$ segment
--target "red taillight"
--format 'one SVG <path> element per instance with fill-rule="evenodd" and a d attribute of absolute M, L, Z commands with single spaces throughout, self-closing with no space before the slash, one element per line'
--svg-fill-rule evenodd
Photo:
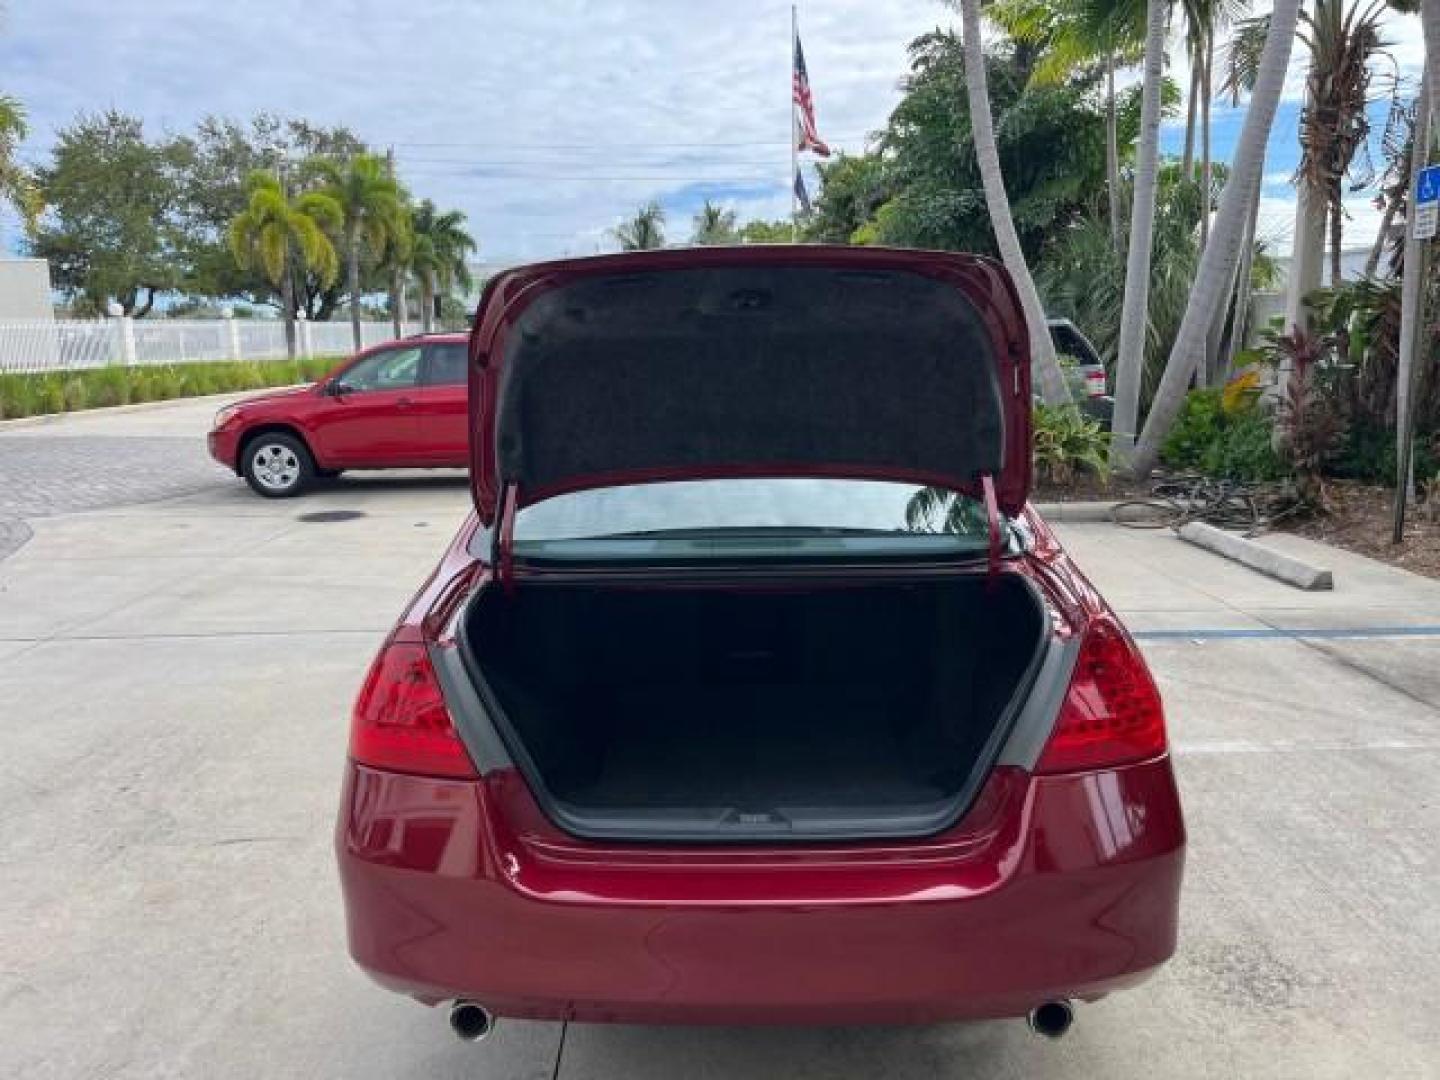
<path fill-rule="evenodd" d="M 452 722 L 425 647 L 419 643 L 390 640 L 373 662 L 353 710 L 349 755 L 358 763 L 392 771 L 452 778 L 476 778 L 476 772 Z"/>
<path fill-rule="evenodd" d="M 1085 374 L 1088 397 L 1104 397 L 1107 391 L 1106 376 L 1103 371 L 1090 371 Z"/>
<path fill-rule="evenodd" d="M 1131 640 L 1110 617 L 1101 617 L 1092 621 L 1086 630 L 1073 676 L 1054 729 L 1036 768 L 1039 773 L 1071 772 L 1118 766 L 1152 758 L 1167 749 L 1162 701 L 1146 666 Z"/>

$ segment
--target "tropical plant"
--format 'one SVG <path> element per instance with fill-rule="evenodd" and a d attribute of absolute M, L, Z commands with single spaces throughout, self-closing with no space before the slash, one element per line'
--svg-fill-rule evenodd
<path fill-rule="evenodd" d="M 1033 463 L 1035 475 L 1042 481 L 1058 485 L 1069 485 L 1078 473 L 1087 472 L 1104 481 L 1108 479 L 1109 469 L 1107 453 L 1108 439 L 1099 424 L 1083 415 L 1075 405 L 1052 406 L 1037 402 L 1033 414 Z"/>
<path fill-rule="evenodd" d="M 1232 293 L 1241 244 L 1258 194 L 1267 141 L 1283 87 L 1297 22 L 1299 0 L 1276 0 L 1268 33 L 1257 67 L 1250 104 L 1237 143 L 1230 177 L 1224 189 L 1209 241 L 1201 258 L 1187 308 L 1130 466 L 1138 475 L 1147 475 L 1154 466 L 1165 438 L 1183 402 L 1186 390 L 1206 352 L 1206 341 L 1220 309 Z"/>
<path fill-rule="evenodd" d="M 1002 260 L 1014 284 L 1029 328 L 1032 367 L 1036 374 L 1039 393 L 1044 401 L 1054 404 L 1069 403 L 1071 397 L 1048 332 L 1045 313 L 1023 252 L 1011 213 L 998 153 L 990 107 L 981 25 L 979 0 L 953 0 L 960 6 L 966 89 L 974 150 L 991 225 Z"/>
<path fill-rule="evenodd" d="M 1140 0 L 1000 0 L 986 8 L 986 15 L 1017 41 L 1034 47 L 1038 54 L 1030 79 L 1032 85 L 1051 85 L 1064 81 L 1078 70 L 1100 64 L 1104 71 L 1105 125 L 1105 175 L 1112 242 L 1118 251 L 1122 242 L 1124 217 L 1120 195 L 1120 163 L 1118 107 L 1115 83 L 1116 70 L 1140 60 L 1147 33 L 1147 7 Z M 1155 82 L 1157 94 L 1163 70 Z"/>
<path fill-rule="evenodd" d="M 828 167 L 820 169 L 823 183 L 806 238 L 998 254 L 983 192 L 966 87 L 964 48 L 956 34 L 939 30 L 920 36 L 909 45 L 910 72 L 903 84 L 903 95 L 864 163 L 834 176 Z M 1085 72 L 1060 85 L 1029 86 L 1032 59 L 1021 44 L 998 41 L 986 53 L 987 83 L 1006 190 L 1022 251 L 1033 266 L 1051 240 L 1087 213 L 1104 183 L 1104 119 L 1095 102 L 1096 76 Z M 1132 141 L 1138 119 L 1138 94 L 1123 95 L 1120 122 L 1122 147 Z"/>
<path fill-rule="evenodd" d="M 706 199 L 699 211 L 694 216 L 691 243 L 698 246 L 712 246 L 734 244 L 738 238 L 736 210 L 724 208 Z"/>
<path fill-rule="evenodd" d="M 1309 321 L 1307 299 L 1321 284 L 1328 219 L 1332 282 L 1339 282 L 1342 243 L 1344 182 L 1359 151 L 1366 146 L 1370 131 L 1368 115 L 1373 60 L 1390 55 L 1380 29 L 1388 6 L 1384 0 L 1315 0 L 1312 11 L 1301 11 L 1299 37 L 1310 55 L 1300 124 L 1301 159 L 1296 173 L 1297 205 L 1285 319 L 1286 327 L 1304 327 Z M 1271 16 L 1261 16 L 1243 23 L 1232 47 L 1229 81 L 1239 86 L 1253 80 L 1259 50 L 1256 42 L 1267 33 Z M 1414 8 L 1407 0 L 1397 0 L 1389 6 L 1405 10 Z"/>
<path fill-rule="evenodd" d="M 428 333 L 434 328 L 434 319 L 440 315 L 440 297 L 448 295 L 454 284 L 468 289 L 472 282 L 465 257 L 477 249 L 477 244 L 464 227 L 465 215 L 457 210 L 439 212 L 431 200 L 426 199 L 419 204 L 412 217 L 413 240 L 411 261 L 413 270 L 420 284 L 422 331 Z"/>
<path fill-rule="evenodd" d="M 664 229 L 665 212 L 657 202 L 652 201 L 638 209 L 633 216 L 611 230 L 611 235 L 624 251 L 659 249 L 665 245 Z"/>
<path fill-rule="evenodd" d="M 243 269 L 257 268 L 280 290 L 288 356 L 293 359 L 296 353 L 294 278 L 301 269 L 315 273 L 320 280 L 328 282 L 338 277 L 338 258 L 330 237 L 342 226 L 343 212 L 333 198 L 318 192 L 305 192 L 291 198 L 285 191 L 278 177 L 268 172 L 255 172 L 248 181 L 249 200 L 246 209 L 232 221 L 228 234 L 229 247 L 236 261 Z"/>
<path fill-rule="evenodd" d="M 25 109 L 15 98 L 0 94 L 0 202 L 9 203 L 23 218 L 28 229 L 33 229 L 41 208 L 40 196 L 33 179 L 27 170 L 16 161 L 16 149 L 28 132 Z"/>
<path fill-rule="evenodd" d="M 1256 394 L 1248 390 L 1227 394 L 1227 388 L 1200 388 L 1187 394 L 1179 415 L 1162 448 L 1162 460 L 1172 468 L 1199 472 L 1209 477 L 1250 481 L 1271 480 L 1283 477 L 1287 470 L 1272 448 L 1272 426 L 1270 420 L 1258 406 Z"/>
<path fill-rule="evenodd" d="M 403 203 L 401 190 L 382 157 L 367 153 L 355 155 L 343 163 L 325 159 L 313 160 L 312 169 L 323 182 L 321 190 L 340 207 L 343 217 L 341 232 L 354 347 L 358 350 L 362 344 L 360 324 L 362 291 L 361 268 L 365 262 L 377 262 L 383 255 L 388 240 L 401 226 Z"/>
<path fill-rule="evenodd" d="M 1334 385 L 1334 378 L 1338 373 L 1331 360 L 1331 343 L 1305 329 L 1295 328 L 1289 334 L 1267 333 L 1266 348 L 1275 357 L 1277 370 L 1287 370 L 1291 374 L 1277 403 L 1276 422 L 1283 430 L 1283 438 L 1279 442 L 1296 478 L 1298 494 L 1304 505 L 1324 508 L 1326 503 L 1323 481 L 1324 468 L 1336 454 L 1345 432 L 1346 422 Z"/>

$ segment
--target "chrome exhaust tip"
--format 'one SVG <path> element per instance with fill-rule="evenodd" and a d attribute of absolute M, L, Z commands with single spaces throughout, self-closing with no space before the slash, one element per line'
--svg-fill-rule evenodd
<path fill-rule="evenodd" d="M 475 1042 L 485 1039 L 494 1029 L 494 1019 L 487 1009 L 475 1002 L 464 1000 L 456 1000 L 451 1006 L 449 1013 L 449 1023 L 456 1037 L 465 1042 Z"/>
<path fill-rule="evenodd" d="M 1043 1003 L 1032 1010 L 1027 1016 L 1027 1022 L 1031 1030 L 1037 1034 L 1053 1039 L 1059 1039 L 1067 1033 L 1073 1023 L 1074 1015 L 1072 1004 L 1068 1000 L 1060 999 Z"/>

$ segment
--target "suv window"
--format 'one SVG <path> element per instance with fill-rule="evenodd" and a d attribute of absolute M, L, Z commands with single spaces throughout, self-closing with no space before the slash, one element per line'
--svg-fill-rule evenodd
<path fill-rule="evenodd" d="M 413 388 L 418 381 L 422 349 L 415 347 L 385 350 L 371 355 L 353 365 L 340 376 L 339 380 L 349 391 L 360 392 Z"/>
<path fill-rule="evenodd" d="M 468 345 L 461 343 L 446 343 L 428 346 L 427 368 L 426 381 L 428 385 L 453 385 L 467 383 Z"/>

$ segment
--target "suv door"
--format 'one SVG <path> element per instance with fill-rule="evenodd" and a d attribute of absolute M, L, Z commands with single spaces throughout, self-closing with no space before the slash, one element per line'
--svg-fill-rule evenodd
<path fill-rule="evenodd" d="M 415 464 L 420 459 L 416 447 L 418 428 L 414 412 L 419 387 L 423 350 L 419 344 L 406 344 L 380 349 L 363 356 L 334 378 L 326 389 L 327 407 L 319 410 L 314 421 L 314 437 L 319 458 L 330 468 L 385 467 Z"/>
<path fill-rule="evenodd" d="M 413 411 L 417 428 L 417 452 L 430 464 L 461 468 L 468 466 L 469 432 L 467 407 L 468 347 L 466 342 L 432 342 L 424 347 L 421 385 Z"/>

